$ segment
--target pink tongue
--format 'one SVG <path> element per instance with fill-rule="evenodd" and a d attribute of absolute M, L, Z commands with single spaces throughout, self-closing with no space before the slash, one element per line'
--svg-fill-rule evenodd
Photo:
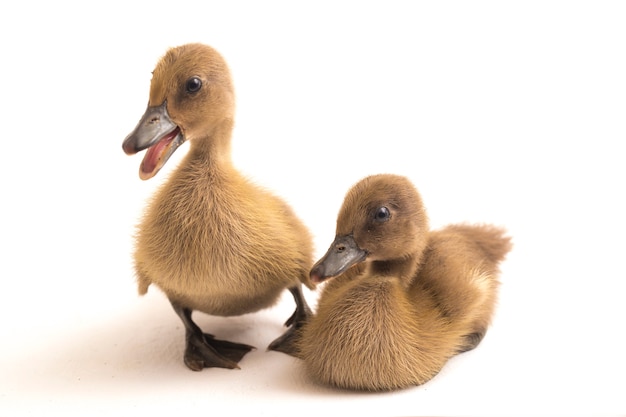
<path fill-rule="evenodd" d="M 176 131 L 164 137 L 158 142 L 150 147 L 147 151 L 142 162 L 141 167 L 142 172 L 146 174 L 150 174 L 160 167 L 159 164 L 165 151 L 176 136 Z"/>

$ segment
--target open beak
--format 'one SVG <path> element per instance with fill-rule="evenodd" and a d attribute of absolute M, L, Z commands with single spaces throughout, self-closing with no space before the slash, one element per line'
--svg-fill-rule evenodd
<path fill-rule="evenodd" d="M 126 154 L 131 155 L 146 149 L 148 149 L 140 166 L 139 175 L 142 180 L 146 180 L 153 177 L 162 167 L 174 152 L 185 140 L 180 128 L 172 121 L 167 111 L 166 100 L 162 105 L 153 107 L 148 107 L 141 119 L 135 128 L 125 139 L 123 143 L 123 149 Z"/>
<path fill-rule="evenodd" d="M 317 284 L 329 278 L 337 276 L 349 269 L 352 266 L 365 260 L 367 256 L 367 252 L 359 248 L 354 239 L 351 235 L 336 237 L 327 252 L 313 267 L 310 273 L 311 281 Z"/>

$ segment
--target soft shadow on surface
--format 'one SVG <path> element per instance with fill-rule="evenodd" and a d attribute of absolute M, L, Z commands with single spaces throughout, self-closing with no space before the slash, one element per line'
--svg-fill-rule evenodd
<path fill-rule="evenodd" d="M 223 318 L 196 313 L 193 318 L 203 329 L 219 338 L 253 345 L 257 348 L 242 359 L 239 370 L 209 368 L 199 372 L 190 371 L 183 363 L 184 327 L 161 293 L 152 292 L 78 328 L 61 330 L 53 340 L 46 340 L 19 353 L 5 370 L 6 383 L 2 390 L 2 410 L 14 415 L 110 415 L 121 411 L 168 412 L 179 414 L 217 407 L 229 407 L 229 412 L 262 415 L 293 415 L 294 410 L 305 409 L 306 414 L 339 413 L 358 404 L 361 415 L 407 414 L 426 393 L 436 394 L 436 384 L 388 393 L 365 393 L 333 389 L 317 385 L 307 377 L 300 360 L 281 353 L 266 351 L 266 347 L 286 329 L 283 324 L 293 310 L 293 303 L 288 294 L 274 308 L 238 317 Z M 408 403 L 397 402 L 401 398 L 415 398 Z"/>
<path fill-rule="evenodd" d="M 293 415 L 295 411 L 306 415 L 337 414 L 358 411 L 359 415 L 405 415 L 445 413 L 474 400 L 479 386 L 473 387 L 476 376 L 485 374 L 484 357 L 480 352 L 469 352 L 451 360 L 439 375 L 425 385 L 404 390 L 381 393 L 355 392 L 320 386 L 308 378 L 300 360 L 281 353 L 266 351 L 267 346 L 285 330 L 284 323 L 293 311 L 294 304 L 288 292 L 274 308 L 243 316 L 224 318 L 195 313 L 194 318 L 198 325 L 218 338 L 252 345 L 257 348 L 242 359 L 239 371 L 211 368 L 196 372 L 190 371 L 183 363 L 184 327 L 161 292 L 151 290 L 145 297 L 132 298 L 73 327 L 57 326 L 55 336 L 27 346 L 24 350 L 10 349 L 6 352 L 15 359 L 7 362 L 3 370 L 5 380 L 0 383 L 0 407 L 3 415 L 110 415 L 124 411 L 184 414 L 226 406 L 231 414 L 278 415 Z M 446 401 L 451 391 L 464 393 L 459 403 Z M 76 312 L 75 306 L 63 305 L 67 309 Z M 468 366 L 478 370 L 468 374 Z"/>
<path fill-rule="evenodd" d="M 256 349 L 245 356 L 240 363 L 241 370 L 230 370 L 211 368 L 198 372 L 189 371 L 183 363 L 184 327 L 165 299 L 161 295 L 149 294 L 126 308 L 83 328 L 66 331 L 53 341 L 44 341 L 38 346 L 32 347 L 13 363 L 8 372 L 12 385 L 11 391 L 54 396 L 56 392 L 91 393 L 109 391 L 124 394 L 123 390 L 154 389 L 200 384 L 216 392 L 224 390 L 254 393 L 263 390 L 295 392 L 328 392 L 307 382 L 297 359 L 281 353 L 266 351 L 267 345 L 285 330 L 283 324 L 289 314 L 282 313 L 292 308 L 289 302 L 271 309 L 238 317 L 214 317 L 195 312 L 194 319 L 203 329 L 219 338 L 254 345 Z"/>

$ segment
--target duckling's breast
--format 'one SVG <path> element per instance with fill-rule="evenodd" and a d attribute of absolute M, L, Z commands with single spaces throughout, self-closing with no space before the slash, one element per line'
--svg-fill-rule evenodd
<path fill-rule="evenodd" d="M 397 280 L 383 277 L 377 277 L 355 282 L 340 289 L 335 289 L 329 298 L 324 294 L 319 301 L 317 314 L 307 327 L 303 335 L 302 349 L 305 366 L 309 374 L 321 383 L 343 388 L 365 390 L 390 390 L 424 383 L 435 375 L 445 363 L 445 356 L 438 353 L 439 344 L 438 337 L 432 332 L 423 330 L 419 324 L 417 314 Z"/>
<path fill-rule="evenodd" d="M 307 274 L 311 264 L 311 245 L 306 231 L 293 216 L 285 204 L 273 196 L 254 189 L 243 191 L 239 188 L 230 190 L 224 186 L 207 190 L 190 189 L 178 196 L 176 190 L 168 189 L 156 197 L 139 227 L 135 260 L 141 288 L 153 283 L 162 289 L 171 300 L 179 302 L 187 307 L 214 315 L 237 315 L 255 311 L 273 305 L 286 287 L 294 285 Z"/>

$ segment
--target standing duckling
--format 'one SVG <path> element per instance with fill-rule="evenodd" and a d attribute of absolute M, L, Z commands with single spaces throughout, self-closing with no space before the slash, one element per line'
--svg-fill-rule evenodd
<path fill-rule="evenodd" d="M 430 231 L 426 214 L 420 195 L 407 178 L 394 175 L 375 175 L 363 179 L 348 192 L 338 216 L 335 239 L 328 251 L 313 267 L 310 274 L 312 281 L 318 283 L 330 278 L 319 299 L 317 312 L 303 328 L 300 342 L 300 355 L 310 376 L 320 383 L 341 388 L 373 391 L 397 389 L 422 384 L 434 377 L 452 356 L 475 348 L 483 338 L 493 315 L 496 299 L 498 264 L 511 248 L 510 240 L 501 229 L 491 226 L 452 225 L 438 231 Z"/>
<path fill-rule="evenodd" d="M 134 258 L 140 294 L 145 294 L 151 284 L 157 285 L 167 296 L 186 329 L 185 364 L 195 372 L 207 367 L 238 368 L 238 363 L 252 346 L 219 340 L 201 330 L 191 318 L 194 310 L 217 316 L 233 316 L 257 311 L 275 304 L 283 290 L 288 288 L 295 298 L 296 310 L 286 323 L 290 328 L 268 348 L 294 355 L 294 333 L 310 313 L 301 290 L 301 283 L 313 289 L 308 273 L 312 264 L 312 240 L 308 231 L 285 202 L 249 181 L 235 169 L 231 160 L 230 146 L 235 106 L 234 90 L 227 64 L 213 48 L 200 44 L 188 44 L 168 50 L 153 72 L 147 109 L 136 127 L 124 140 L 123 149 L 128 155 L 147 149 L 139 170 L 139 177 L 145 180 L 154 176 L 183 142 L 190 141 L 190 151 L 153 198 L 138 228 Z"/>

